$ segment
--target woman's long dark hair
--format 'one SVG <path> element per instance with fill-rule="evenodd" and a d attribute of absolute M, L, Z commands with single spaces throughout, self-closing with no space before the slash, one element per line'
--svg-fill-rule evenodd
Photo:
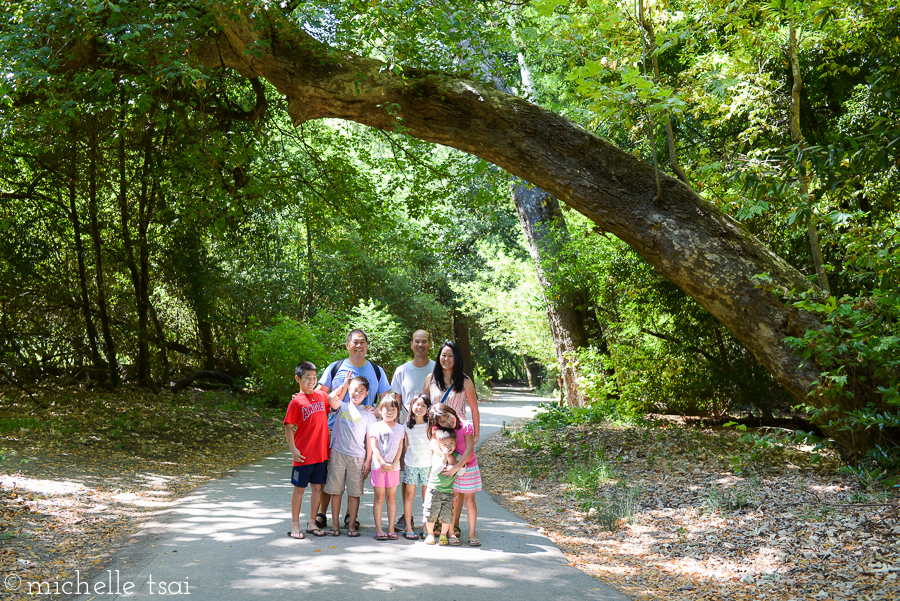
<path fill-rule="evenodd" d="M 462 427 L 462 423 L 456 411 L 451 407 L 443 403 L 436 403 L 431 406 L 428 413 L 428 425 L 427 436 L 430 441 L 435 428 L 448 429 L 440 426 L 439 418 L 447 415 L 451 415 L 455 418 L 456 426 L 453 430 L 458 430 Z"/>
<path fill-rule="evenodd" d="M 417 425 L 416 423 L 415 416 L 412 410 L 414 405 L 418 400 L 422 400 L 426 407 L 426 430 L 428 426 L 428 411 L 431 406 L 431 400 L 426 394 L 419 394 L 410 399 L 408 419 L 405 426 L 409 429 L 413 429 Z"/>
<path fill-rule="evenodd" d="M 453 353 L 454 359 L 454 364 L 452 372 L 452 387 L 455 392 L 461 392 L 464 387 L 464 383 L 466 376 L 463 370 L 463 363 L 461 351 L 456 343 L 449 341 L 445 341 L 439 349 L 432 376 L 435 383 L 440 391 L 446 391 L 448 386 L 444 381 L 444 377 L 443 368 L 440 362 L 440 354 L 445 347 L 449 347 Z"/>

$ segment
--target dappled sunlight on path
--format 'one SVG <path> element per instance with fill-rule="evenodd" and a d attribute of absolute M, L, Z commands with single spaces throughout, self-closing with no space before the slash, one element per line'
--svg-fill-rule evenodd
<path fill-rule="evenodd" d="M 532 598 L 624 600 L 623 596 L 572 568 L 548 537 L 498 506 L 486 492 L 477 493 L 478 535 L 483 547 L 467 547 L 465 512 L 461 547 L 430 546 L 419 540 L 375 541 L 372 513 L 372 489 L 367 483 L 360 510 L 360 538 L 348 538 L 343 527 L 341 537 L 315 537 L 309 532 L 303 541 L 285 536 L 290 527 L 290 456 L 285 452 L 263 458 L 233 472 L 230 478 L 209 482 L 178 502 L 152 512 L 140 529 L 126 559 L 112 566 L 135 584 L 133 598 L 149 597 L 155 582 L 180 583 L 189 587 L 193 601 L 245 599 L 248 594 L 279 599 L 299 593 L 341 599 L 360 592 L 368 597 L 389 594 L 396 598 L 442 600 L 490 597 L 491 601 L 524 601 Z M 481 404 L 483 440 L 505 424 L 531 415 L 539 403 L 531 394 L 513 398 L 504 395 Z M 304 531 L 309 509 L 309 490 L 302 506 L 301 525 Z M 417 498 L 414 516 L 418 527 L 422 501 Z"/>

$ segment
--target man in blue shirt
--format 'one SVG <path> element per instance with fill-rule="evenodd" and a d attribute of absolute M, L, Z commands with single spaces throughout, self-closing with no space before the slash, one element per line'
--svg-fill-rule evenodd
<path fill-rule="evenodd" d="M 361 405 L 371 408 L 375 406 L 376 399 L 382 399 L 391 393 L 390 381 L 382 368 L 373 364 L 366 359 L 368 348 L 368 337 L 363 329 L 354 329 L 348 332 L 346 346 L 348 353 L 348 358 L 334 362 L 323 371 L 318 383 L 317 389 L 327 393 L 341 386 L 345 380 L 360 376 L 365 377 L 370 383 L 368 395 Z M 327 519 L 326 515 L 331 496 L 322 492 L 319 512 L 316 518 L 316 524 L 327 524 Z M 330 413 L 329 418 L 329 428 L 333 427 L 335 413 Z M 341 400 L 350 402 L 349 393 Z"/>
<path fill-rule="evenodd" d="M 319 381 L 318 389 L 328 393 L 342 384 L 345 379 L 362 376 L 370 382 L 369 393 L 363 405 L 371 407 L 375 405 L 376 399 L 384 398 L 391 390 L 390 383 L 384 370 L 368 361 L 366 357 L 368 350 L 368 339 L 366 333 L 361 329 L 353 329 L 348 333 L 346 347 L 348 351 L 348 358 L 332 363 L 323 371 Z M 349 402 L 349 397 L 343 399 Z"/>

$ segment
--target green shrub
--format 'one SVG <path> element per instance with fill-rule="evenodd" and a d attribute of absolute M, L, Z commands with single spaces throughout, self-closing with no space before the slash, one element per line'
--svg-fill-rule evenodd
<path fill-rule="evenodd" d="M 803 336 L 785 339 L 806 359 L 811 359 L 823 370 L 812 394 L 820 397 L 817 403 L 804 406 L 806 410 L 842 446 L 842 455 L 853 464 L 865 459 L 886 467 L 895 468 L 900 466 L 900 353 L 900 259 L 900 230 L 890 225 L 865 223 L 865 214 L 848 215 L 841 213 L 830 217 L 845 228 L 841 241 L 847 251 L 844 269 L 856 291 L 852 294 L 822 298 L 817 291 L 792 295 L 794 306 L 818 315 L 824 324 L 823 329 L 806 331 Z M 763 275 L 760 280 L 764 287 L 767 279 Z"/>
<path fill-rule="evenodd" d="M 390 375 L 398 365 L 408 360 L 410 334 L 405 329 L 397 318 L 379 303 L 370 300 L 366 302 L 361 301 L 359 305 L 353 309 L 350 318 L 350 327 L 346 329 L 361 328 L 367 333 L 369 339 L 368 360 L 383 367 Z"/>
<path fill-rule="evenodd" d="M 252 385 L 266 398 L 277 402 L 283 400 L 285 405 L 292 394 L 298 390 L 294 377 L 294 369 L 300 361 L 312 361 L 319 370 L 324 370 L 336 353 L 327 350 L 317 338 L 314 330 L 307 325 L 285 317 L 279 317 L 268 327 L 255 329 L 248 334 L 249 346 L 249 358 L 252 376 Z"/>
<path fill-rule="evenodd" d="M 639 488 L 620 485 L 613 489 L 597 508 L 594 518 L 602 528 L 608 531 L 615 531 L 619 526 L 621 520 L 630 522 L 636 508 L 636 501 L 639 494 Z"/>

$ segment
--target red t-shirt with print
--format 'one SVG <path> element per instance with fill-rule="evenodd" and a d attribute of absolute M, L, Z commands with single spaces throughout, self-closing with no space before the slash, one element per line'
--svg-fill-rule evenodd
<path fill-rule="evenodd" d="M 329 406 L 327 400 L 327 393 L 316 390 L 307 395 L 301 392 L 296 394 L 291 400 L 283 423 L 297 425 L 294 435 L 294 442 L 301 455 L 305 456 L 305 460 L 302 464 L 295 461 L 293 465 L 307 465 L 323 462 L 328 459 L 329 442 L 328 415 Z"/>

